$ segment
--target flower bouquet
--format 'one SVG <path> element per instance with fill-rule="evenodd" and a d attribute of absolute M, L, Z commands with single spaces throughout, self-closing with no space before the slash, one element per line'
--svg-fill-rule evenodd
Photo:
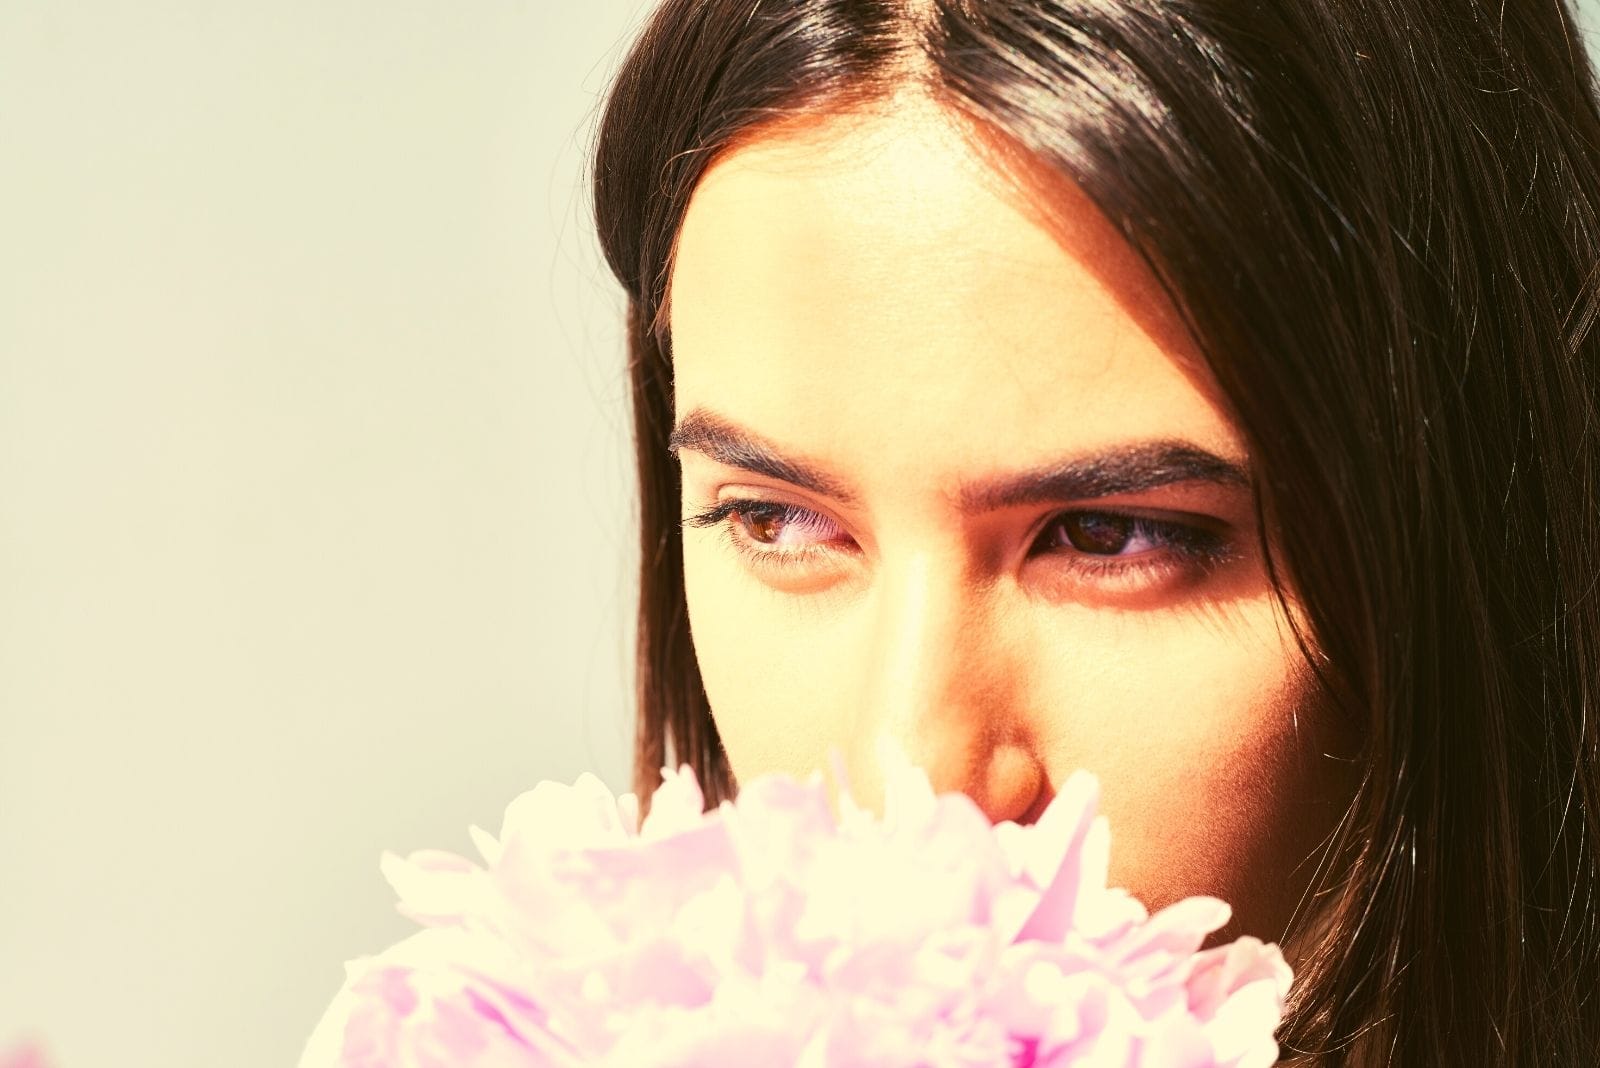
<path fill-rule="evenodd" d="M 350 962 L 345 983 L 308 1044 L 300 1068 L 432 1068 L 800 1066 L 804 1068 L 1098 1066 L 1261 1068 L 1278 1059 L 1275 1038 L 1292 974 L 1276 946 L 1248 937 L 1200 952 L 1205 937 L 1226 923 L 1231 909 L 1217 898 L 1189 897 L 1152 915 L 1125 891 L 1106 887 L 1110 831 L 1096 811 L 1098 782 L 1087 772 L 1073 774 L 1034 825 L 992 824 L 963 793 L 935 795 L 925 774 L 902 760 L 890 770 L 882 820 L 852 802 L 836 760 L 837 813 L 819 771 L 804 782 L 776 774 L 743 783 L 737 799 L 709 812 L 690 768 L 667 769 L 641 826 L 634 794 L 617 798 L 593 775 L 565 784 L 545 782 L 511 802 L 498 839 L 472 827 L 482 865 L 442 851 L 384 856 L 381 865 L 405 914 L 424 928 L 380 954 Z"/>

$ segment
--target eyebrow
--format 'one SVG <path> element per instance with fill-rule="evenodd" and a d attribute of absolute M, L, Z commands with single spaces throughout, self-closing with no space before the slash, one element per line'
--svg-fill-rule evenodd
<path fill-rule="evenodd" d="M 1251 480 L 1246 461 L 1223 458 L 1185 440 L 1159 439 L 1134 442 L 993 478 L 962 484 L 954 495 L 963 513 L 975 514 L 1031 504 L 1070 501 L 1141 492 L 1173 484 L 1201 482 L 1231 487 L 1249 487 Z M 801 460 L 783 456 L 777 448 L 756 434 L 706 410 L 697 408 L 688 413 L 669 435 L 668 450 L 675 457 L 683 449 L 696 451 L 719 463 L 784 482 L 850 506 L 859 504 L 858 496 L 843 480 Z"/>

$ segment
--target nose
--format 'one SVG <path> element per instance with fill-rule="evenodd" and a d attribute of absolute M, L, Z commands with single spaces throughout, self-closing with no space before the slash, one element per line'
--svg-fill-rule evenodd
<path fill-rule="evenodd" d="M 991 821 L 1032 822 L 1048 800 L 1049 784 L 1034 744 L 1032 725 L 1024 711 L 1027 681 L 993 593 L 967 575 L 959 564 L 927 553 L 881 572 L 867 616 L 871 632 L 864 644 L 863 718 L 846 759 L 853 791 L 868 804 L 881 805 L 886 772 L 884 751 L 897 750 L 926 771 L 935 792 L 959 791 L 968 794 Z"/>

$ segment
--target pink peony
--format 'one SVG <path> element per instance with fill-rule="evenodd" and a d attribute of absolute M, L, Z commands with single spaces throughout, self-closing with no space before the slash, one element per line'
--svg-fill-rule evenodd
<path fill-rule="evenodd" d="M 300 1068 L 510 1068 L 586 1065 L 646 1068 L 764 1065 L 840 1068 L 860 1066 L 1139 1066 L 1143 1068 L 1255 1068 L 1276 1062 L 1275 1038 L 1292 974 L 1276 946 L 1248 937 L 1200 952 L 1205 937 L 1226 923 L 1231 909 L 1217 898 L 1192 897 L 1151 915 L 1125 891 L 1106 887 L 1109 835 L 1093 775 L 1076 772 L 1034 826 L 995 825 L 962 793 L 935 796 L 925 774 L 902 761 L 889 779 L 883 820 L 858 807 L 841 784 L 836 818 L 820 772 L 803 783 L 773 774 L 744 784 L 737 800 L 708 813 L 691 769 L 667 770 L 642 828 L 633 794 L 616 798 L 591 774 L 571 785 L 544 782 L 510 803 L 499 839 L 471 828 L 484 864 L 432 851 L 381 860 L 402 911 L 425 928 L 378 955 L 347 964 L 347 981 L 308 1044 Z"/>

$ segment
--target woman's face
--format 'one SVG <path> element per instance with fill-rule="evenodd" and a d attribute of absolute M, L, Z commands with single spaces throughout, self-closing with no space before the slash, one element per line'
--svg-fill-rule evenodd
<path fill-rule="evenodd" d="M 694 647 L 710 704 L 736 778 L 826 768 L 830 746 L 843 751 L 853 794 L 872 806 L 882 802 L 881 743 L 889 740 L 927 770 L 937 790 L 964 790 L 995 820 L 1030 821 L 1074 768 L 1096 772 L 1113 837 L 1111 878 L 1156 907 L 1192 893 L 1216 893 L 1236 906 L 1227 931 L 1278 939 L 1350 790 L 1352 740 L 1318 706 L 1288 625 L 1276 608 L 1256 539 L 1249 456 L 1192 344 L 1145 268 L 1100 214 L 1072 188 L 1051 187 L 1046 221 L 937 106 L 906 99 L 880 114 L 824 118 L 771 131 L 725 153 L 701 180 L 683 222 L 670 288 L 678 457 L 682 465 L 685 581 Z"/>

